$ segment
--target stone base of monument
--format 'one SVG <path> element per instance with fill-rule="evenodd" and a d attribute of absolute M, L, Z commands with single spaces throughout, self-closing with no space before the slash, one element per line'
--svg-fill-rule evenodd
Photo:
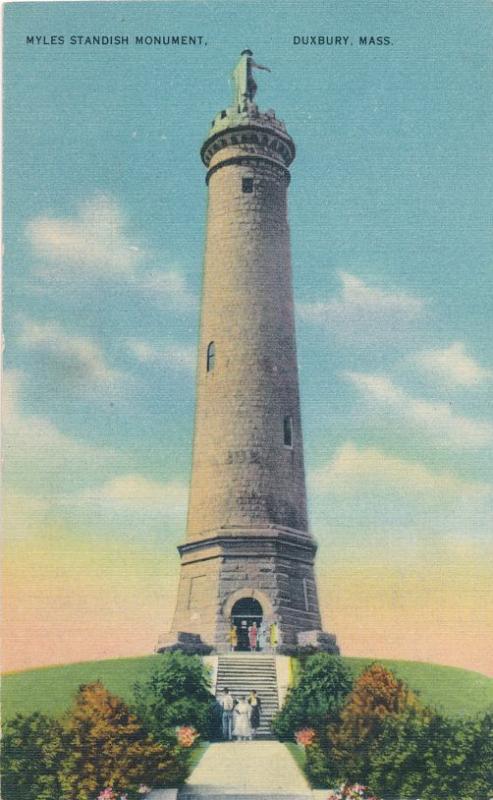
<path fill-rule="evenodd" d="M 297 638 L 299 647 L 313 647 L 314 649 L 336 655 L 340 655 L 340 650 L 337 644 L 336 637 L 335 635 L 318 630 L 313 630 L 309 631 L 302 631 L 297 634 Z"/>
<path fill-rule="evenodd" d="M 277 653 L 289 656 L 295 656 L 302 653 L 307 654 L 318 652 L 325 652 L 332 655 L 340 655 L 340 648 L 338 647 L 335 635 L 318 630 L 310 630 L 297 633 L 297 644 L 281 644 L 277 649 Z"/>
<path fill-rule="evenodd" d="M 340 655 L 340 650 L 337 644 L 336 635 L 317 630 L 297 632 L 297 644 L 280 644 L 276 649 L 279 654 L 290 655 L 295 655 L 301 650 L 308 651 L 320 651 L 335 655 Z M 196 654 L 204 656 L 217 652 L 220 648 L 216 648 L 204 642 L 199 634 L 180 631 L 179 632 L 160 638 L 155 652 L 159 653 L 179 651 L 190 654 Z"/>
<path fill-rule="evenodd" d="M 214 648 L 202 641 L 201 636 L 197 634 L 179 631 L 175 636 L 164 637 L 159 641 L 155 652 L 159 653 L 179 651 L 189 654 L 208 655 L 213 651 Z"/>

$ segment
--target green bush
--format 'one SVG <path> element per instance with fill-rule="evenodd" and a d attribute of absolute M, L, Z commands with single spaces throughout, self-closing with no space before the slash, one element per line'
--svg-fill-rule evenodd
<path fill-rule="evenodd" d="M 292 739 L 297 730 L 306 727 L 315 729 L 321 739 L 325 741 L 325 731 L 330 721 L 335 719 L 352 686 L 352 680 L 350 672 L 339 657 L 321 653 L 307 657 L 303 662 L 298 684 L 289 691 L 285 704 L 274 720 L 273 727 L 280 739 Z"/>
<path fill-rule="evenodd" d="M 319 788 L 326 788 L 329 784 L 333 776 L 332 776 L 327 755 L 327 751 L 317 740 L 314 743 L 307 746 L 305 750 L 305 770 L 308 778 L 312 786 Z"/>
<path fill-rule="evenodd" d="M 116 792 L 126 794 L 129 800 L 141 797 L 138 790 L 141 784 L 160 787 L 180 785 L 188 775 L 189 751 L 179 746 L 175 736 L 169 745 L 158 743 L 121 699 L 109 693 L 100 682 L 80 687 L 73 706 L 63 724 L 39 713 L 28 716 L 19 715 L 5 724 L 2 746 L 2 787 L 4 800 L 94 800 L 103 789 L 112 786 Z"/>
<path fill-rule="evenodd" d="M 449 719 L 439 714 L 432 714 L 427 717 L 410 712 L 399 718 L 390 718 L 386 720 L 381 733 L 373 742 L 371 748 L 368 781 L 374 791 L 381 794 L 420 797 L 426 800 L 484 800 L 493 793 L 493 716 L 489 714 L 477 720 L 458 721 Z"/>
<path fill-rule="evenodd" d="M 60 778 L 63 789 L 62 800 L 94 800 L 102 790 L 110 786 L 118 793 L 126 793 L 129 799 L 138 797 L 138 789 L 141 784 L 163 787 L 176 785 L 184 781 L 188 773 L 186 752 L 181 749 L 176 742 L 170 745 L 164 745 L 156 741 L 122 700 L 109 692 L 99 681 L 93 684 L 81 686 L 67 720 L 67 729 L 70 735 L 70 747 L 61 766 Z"/>
<path fill-rule="evenodd" d="M 471 722 L 466 723 L 472 728 L 472 742 L 470 751 L 468 768 L 469 772 L 468 788 L 464 787 L 463 800 L 474 800 L 493 796 L 493 710 Z"/>
<path fill-rule="evenodd" d="M 218 716 L 215 712 L 216 700 L 210 691 L 209 674 L 199 657 L 178 651 L 164 653 L 160 662 L 146 681 L 136 683 L 134 688 L 135 706 L 138 714 L 158 740 L 168 744 L 174 737 L 174 730 L 177 726 L 186 725 L 194 727 L 205 741 L 217 737 L 218 733 L 216 728 Z"/>
<path fill-rule="evenodd" d="M 357 679 L 340 712 L 339 719 L 329 726 L 327 736 L 330 746 L 330 759 L 334 770 L 349 782 L 366 784 L 370 767 L 371 745 L 379 735 L 387 718 L 398 718 L 409 710 L 424 714 L 424 710 L 417 698 L 407 685 L 381 664 L 375 663 L 368 666 Z"/>
<path fill-rule="evenodd" d="M 4 800 L 60 800 L 62 792 L 59 776 L 60 769 L 68 746 L 67 738 L 60 723 L 37 712 L 29 716 L 19 715 L 6 723 L 4 727 L 1 747 L 2 777 L 2 790 Z"/>

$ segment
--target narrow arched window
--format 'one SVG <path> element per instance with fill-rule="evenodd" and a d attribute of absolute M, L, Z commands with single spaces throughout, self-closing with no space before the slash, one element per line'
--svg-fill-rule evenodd
<path fill-rule="evenodd" d="M 284 446 L 292 448 L 293 444 L 293 433 L 292 416 L 285 416 L 283 422 L 283 432 Z"/>
<path fill-rule="evenodd" d="M 211 372 L 214 368 L 215 364 L 215 344 L 212 340 L 207 347 L 207 353 L 206 364 L 207 372 Z"/>
<path fill-rule="evenodd" d="M 242 192 L 245 193 L 253 193 L 254 185 L 254 181 L 253 177 L 246 177 L 242 178 Z"/>

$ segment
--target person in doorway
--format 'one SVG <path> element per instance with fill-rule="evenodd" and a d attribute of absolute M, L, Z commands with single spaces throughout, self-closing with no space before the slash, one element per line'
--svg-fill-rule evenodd
<path fill-rule="evenodd" d="M 250 649 L 251 651 L 255 651 L 257 647 L 257 643 L 258 633 L 256 622 L 254 621 L 248 630 L 248 634 Z"/>
<path fill-rule="evenodd" d="M 250 723 L 252 730 L 252 736 L 255 737 L 260 726 L 260 717 L 262 709 L 261 700 L 257 695 L 256 690 L 251 690 L 250 694 L 248 698 L 248 702 L 250 706 L 251 711 L 250 718 Z"/>
<path fill-rule="evenodd" d="M 238 645 L 238 634 L 236 625 L 232 624 L 228 634 L 228 639 L 230 646 L 232 652 L 236 650 Z"/>
<path fill-rule="evenodd" d="M 270 644 L 273 651 L 275 653 L 278 645 L 278 626 L 276 622 L 273 622 L 270 627 Z"/>
<path fill-rule="evenodd" d="M 225 687 L 219 700 L 219 702 L 222 708 L 222 728 L 223 738 L 230 741 L 232 740 L 233 732 L 233 721 L 234 699 L 227 687 Z"/>
<path fill-rule="evenodd" d="M 267 645 L 267 628 L 265 622 L 262 622 L 259 629 L 258 634 L 258 649 L 261 651 L 265 650 Z"/>
<path fill-rule="evenodd" d="M 234 710 L 233 735 L 240 741 L 244 741 L 248 739 L 252 739 L 252 730 L 250 721 L 251 713 L 251 709 L 246 696 L 240 699 Z"/>

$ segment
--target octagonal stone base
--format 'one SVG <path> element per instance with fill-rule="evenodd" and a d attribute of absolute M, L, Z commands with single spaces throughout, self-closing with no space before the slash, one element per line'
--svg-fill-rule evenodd
<path fill-rule="evenodd" d="M 333 652 L 337 649 L 334 636 L 322 632 L 314 570 L 315 542 L 309 534 L 292 529 L 271 526 L 263 528 L 233 527 L 218 530 L 205 539 L 192 540 L 179 547 L 182 562 L 176 610 L 170 633 L 160 639 L 157 649 L 185 649 L 187 636 L 195 635 L 195 645 L 200 641 L 220 653 L 229 651 L 228 633 L 231 625 L 231 612 L 235 603 L 244 598 L 253 598 L 261 604 L 265 625 L 278 624 L 278 647 L 308 645 Z"/>

